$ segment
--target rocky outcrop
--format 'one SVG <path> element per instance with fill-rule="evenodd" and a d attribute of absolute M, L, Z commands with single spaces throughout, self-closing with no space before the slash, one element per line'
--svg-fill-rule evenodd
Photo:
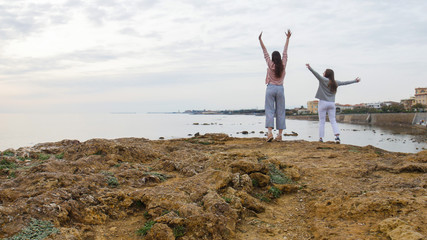
<path fill-rule="evenodd" d="M 254 138 L 237 139 L 221 134 L 208 134 L 187 139 L 150 141 L 142 138 L 130 138 L 110 140 L 94 139 L 84 142 L 65 140 L 60 142 L 39 144 L 29 148 L 11 149 L 2 152 L 0 159 L 0 238 L 7 238 L 21 233 L 34 220 L 51 224 L 59 231 L 50 231 L 48 239 L 265 239 L 423 239 L 427 233 L 425 212 L 427 150 L 416 154 L 391 153 L 371 147 L 360 147 L 301 141 L 291 141 L 267 143 L 262 139 Z M 48 230 L 38 229 L 36 235 Z"/>

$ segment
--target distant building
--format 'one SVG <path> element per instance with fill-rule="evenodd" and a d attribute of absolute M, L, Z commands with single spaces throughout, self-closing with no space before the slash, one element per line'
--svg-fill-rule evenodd
<path fill-rule="evenodd" d="M 377 103 L 368 103 L 364 104 L 367 105 L 365 106 L 369 108 L 380 109 L 381 107 L 381 103 L 379 102 Z"/>
<path fill-rule="evenodd" d="M 341 104 L 337 103 L 336 106 L 336 112 L 340 113 L 344 110 L 353 110 L 354 108 L 354 106 L 349 104 Z"/>
<path fill-rule="evenodd" d="M 427 105 L 427 88 L 415 88 L 415 104 L 418 104 Z"/>
<path fill-rule="evenodd" d="M 421 104 L 425 106 L 427 106 L 427 88 L 415 88 L 415 96 L 413 96 L 408 99 L 402 99 L 400 103 L 403 105 L 406 110 L 410 110 L 415 104 Z"/>
<path fill-rule="evenodd" d="M 305 108 L 301 108 L 299 110 L 298 108 L 297 114 L 299 115 L 308 114 L 311 112 L 307 111 L 309 110 Z"/>
<path fill-rule="evenodd" d="M 405 110 L 409 110 L 411 109 L 414 104 L 415 106 L 415 97 L 412 97 L 408 99 L 402 99 L 400 103 L 403 105 Z"/>
<path fill-rule="evenodd" d="M 359 103 L 361 104 L 356 104 L 352 106 L 355 108 L 366 108 L 367 107 L 365 103 Z"/>
<path fill-rule="evenodd" d="M 386 102 L 382 102 L 381 105 L 382 106 L 386 106 L 399 105 L 400 103 L 392 101 L 384 101 Z"/>
<path fill-rule="evenodd" d="M 318 103 L 319 101 L 317 100 L 313 100 L 315 101 L 308 101 L 307 104 L 307 111 L 310 113 L 317 114 L 318 112 Z"/>

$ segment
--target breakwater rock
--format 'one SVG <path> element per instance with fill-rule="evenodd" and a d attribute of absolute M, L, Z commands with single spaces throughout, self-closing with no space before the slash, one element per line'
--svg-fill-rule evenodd
<path fill-rule="evenodd" d="M 205 239 L 342 239 L 423 239 L 427 233 L 426 210 L 427 166 L 427 150 L 416 154 L 392 153 L 376 148 L 302 141 L 267 142 L 259 138 L 232 138 L 222 134 L 209 134 L 186 139 L 152 141 L 139 138 L 130 138 L 110 140 L 95 139 L 84 142 L 65 140 L 60 142 L 39 144 L 28 148 L 12 149 L 2 152 L 0 163 L 0 238 L 29 234 L 36 237 L 45 234 L 50 239 L 178 239 L 186 240 Z"/>

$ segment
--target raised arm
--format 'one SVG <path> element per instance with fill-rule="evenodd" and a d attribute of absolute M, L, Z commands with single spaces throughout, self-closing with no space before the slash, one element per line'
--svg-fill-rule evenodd
<path fill-rule="evenodd" d="M 262 48 L 263 48 L 264 50 L 265 46 L 262 40 L 262 36 L 263 32 L 261 32 L 259 36 L 259 40 Z"/>
<path fill-rule="evenodd" d="M 285 34 L 286 36 L 286 41 L 283 52 L 282 56 L 282 60 L 285 68 L 286 68 L 288 56 L 287 52 L 289 43 L 289 40 L 292 34 L 290 30 L 289 28 Z"/>
<path fill-rule="evenodd" d="M 309 69 L 318 80 L 324 80 L 324 77 L 323 77 L 314 70 L 311 68 L 310 64 L 307 63 L 306 65 L 308 69 Z"/>
<path fill-rule="evenodd" d="M 262 40 L 262 31 L 259 36 L 259 39 L 261 47 L 263 51 L 264 57 L 266 61 L 268 66 L 270 66 L 272 64 L 271 61 L 269 54 Z"/>

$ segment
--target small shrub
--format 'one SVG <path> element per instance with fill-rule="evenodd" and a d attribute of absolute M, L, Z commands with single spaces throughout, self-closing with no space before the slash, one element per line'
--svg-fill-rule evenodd
<path fill-rule="evenodd" d="M 151 217 L 149 213 L 147 212 L 149 211 L 145 211 L 143 214 L 144 218 L 146 219 L 150 219 Z"/>
<path fill-rule="evenodd" d="M 101 175 L 102 174 L 106 176 L 108 186 L 113 187 L 118 187 L 119 185 L 118 179 L 115 176 L 114 178 L 114 173 L 106 171 L 101 171 Z"/>
<path fill-rule="evenodd" d="M 119 186 L 119 183 L 116 177 L 113 176 L 111 177 L 112 176 L 108 177 L 107 181 L 108 185 L 109 186 L 114 188 Z"/>
<path fill-rule="evenodd" d="M 150 220 L 151 221 L 147 221 L 143 227 L 137 230 L 137 235 L 144 236 L 150 231 L 153 226 L 154 226 L 155 222 Z"/>
<path fill-rule="evenodd" d="M 9 151 L 5 151 L 1 154 L 4 156 L 8 156 L 11 157 L 15 155 L 13 152 Z"/>
<path fill-rule="evenodd" d="M 279 198 L 282 194 L 281 190 L 276 187 L 272 186 L 269 190 L 269 191 L 273 196 L 275 198 Z"/>
<path fill-rule="evenodd" d="M 50 157 L 50 155 L 46 154 L 40 153 L 38 157 L 38 159 L 44 161 L 49 159 Z"/>
<path fill-rule="evenodd" d="M 100 173 L 106 176 L 114 176 L 114 173 L 107 171 L 101 171 Z"/>
<path fill-rule="evenodd" d="M 10 162 L 4 159 L 0 161 L 0 169 L 16 169 L 16 163 L 14 162 Z"/>
<path fill-rule="evenodd" d="M 58 159 L 63 159 L 64 155 L 64 153 L 61 153 L 54 156 Z"/>
<path fill-rule="evenodd" d="M 11 171 L 9 174 L 8 178 L 10 179 L 11 178 L 16 178 L 16 172 L 15 171 Z"/>
<path fill-rule="evenodd" d="M 232 198 L 228 197 L 224 197 L 222 198 L 226 201 L 224 202 L 231 203 L 232 202 Z"/>
<path fill-rule="evenodd" d="M 40 240 L 44 239 L 50 235 L 52 234 L 59 233 L 59 230 L 55 228 L 51 222 L 49 221 L 43 221 L 35 219 L 34 220 L 33 218 L 28 227 L 25 228 L 20 232 L 14 236 L 6 239 L 4 240 L 25 240 L 29 239 L 34 240 Z"/>
<path fill-rule="evenodd" d="M 173 231 L 174 237 L 177 238 L 184 236 L 186 231 L 185 227 L 181 225 L 179 225 L 175 227 L 174 226 Z"/>
<path fill-rule="evenodd" d="M 272 183 L 281 184 L 292 183 L 292 180 L 290 179 L 272 164 L 270 164 L 269 169 L 270 180 Z"/>
<path fill-rule="evenodd" d="M 263 194 L 256 194 L 255 196 L 260 200 L 264 202 L 270 202 L 271 200 L 271 199 L 267 197 Z"/>
<path fill-rule="evenodd" d="M 19 160 L 22 161 L 28 160 L 32 160 L 31 159 L 27 157 L 22 157 L 20 156 L 16 158 Z"/>

